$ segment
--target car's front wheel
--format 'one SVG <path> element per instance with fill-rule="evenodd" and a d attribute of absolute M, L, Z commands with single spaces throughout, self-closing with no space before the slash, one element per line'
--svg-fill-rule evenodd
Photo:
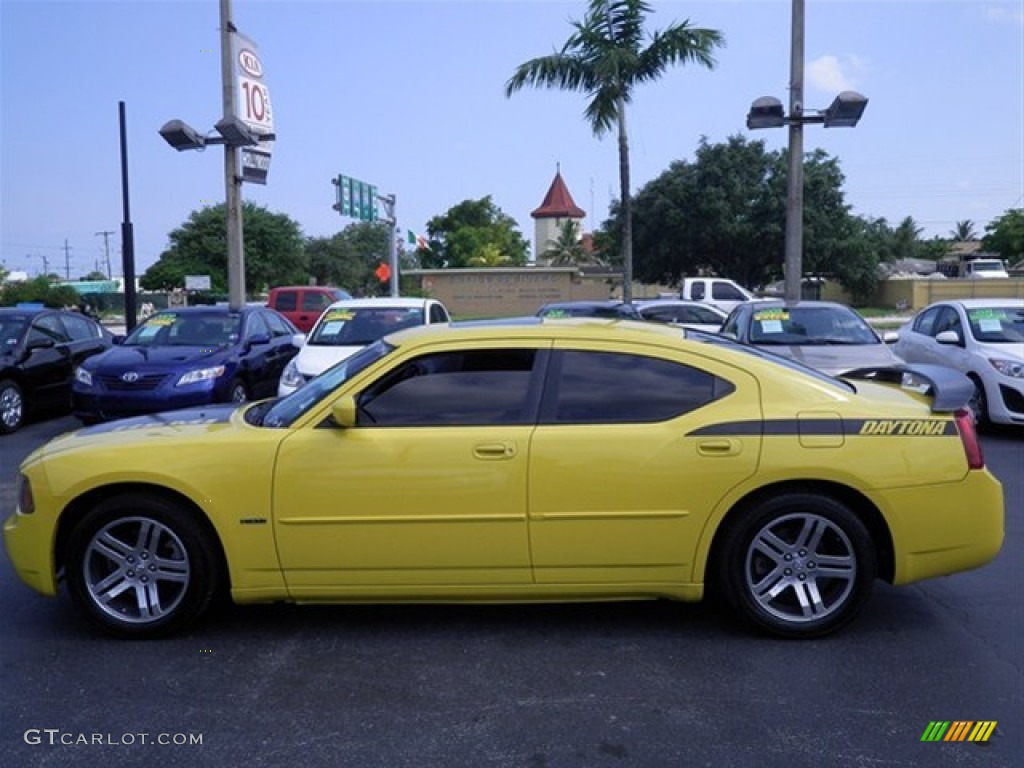
<path fill-rule="evenodd" d="M 183 506 L 159 497 L 130 492 L 102 501 L 80 519 L 70 535 L 67 562 L 67 580 L 72 598 L 90 619 L 108 632 L 129 638 L 150 638 L 168 635 L 182 629 L 200 616 L 217 595 L 221 581 L 221 569 L 210 535 L 204 526 Z"/>
<path fill-rule="evenodd" d="M 983 383 L 972 374 L 971 379 L 974 385 L 974 392 L 968 404 L 974 415 L 976 427 L 979 431 L 988 429 L 991 425 L 987 400 Z"/>
<path fill-rule="evenodd" d="M 728 600 L 741 615 L 761 628 L 785 637 L 801 638 L 822 636 L 839 629 L 854 618 L 868 598 L 877 572 L 877 558 L 869 532 L 859 518 L 845 505 L 830 497 L 807 493 L 790 493 L 771 498 L 741 513 L 725 532 L 717 565 L 719 581 Z"/>
<path fill-rule="evenodd" d="M 249 397 L 248 391 L 243 381 L 239 379 L 235 379 L 231 384 L 229 388 L 229 401 L 236 404 L 244 403 L 248 401 Z"/>
<path fill-rule="evenodd" d="M 0 384 L 0 434 L 7 434 L 15 432 L 23 425 L 25 406 L 22 391 L 16 382 L 9 380 L 2 380 Z"/>

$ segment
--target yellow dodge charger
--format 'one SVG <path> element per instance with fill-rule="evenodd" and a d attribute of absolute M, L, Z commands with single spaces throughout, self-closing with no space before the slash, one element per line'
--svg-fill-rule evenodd
<path fill-rule="evenodd" d="M 285 398 L 237 406 L 216 406 L 129 419 L 67 433 L 37 450 L 21 464 L 17 508 L 4 525 L 6 546 L 19 576 L 37 592 L 54 596 L 62 579 L 85 615 L 113 634 L 140 638 L 170 634 L 198 618 L 222 592 L 239 602 L 564 601 L 660 598 L 695 601 L 711 583 L 755 626 L 786 637 L 816 637 L 840 628 L 862 608 L 877 577 L 897 585 L 973 568 L 993 560 L 1003 543 L 1003 488 L 985 467 L 969 411 L 970 381 L 951 370 L 927 367 L 863 370 L 838 379 L 719 337 L 630 321 L 525 319 L 433 326 L 400 332 L 360 351 Z"/>

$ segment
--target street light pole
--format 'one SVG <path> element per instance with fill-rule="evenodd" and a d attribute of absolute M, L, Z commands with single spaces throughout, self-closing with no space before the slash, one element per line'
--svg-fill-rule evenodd
<path fill-rule="evenodd" d="M 804 0 L 792 0 L 792 24 L 790 90 L 790 108 L 785 241 L 784 297 L 787 302 L 798 302 L 802 296 L 803 192 L 803 120 L 804 62 Z"/>
<path fill-rule="evenodd" d="M 239 170 L 239 148 L 231 143 L 224 143 L 224 164 L 226 205 L 228 296 L 230 308 L 236 310 L 244 306 L 246 298 L 241 184 L 242 180 Z M 230 0 L 220 0 L 221 54 L 223 112 L 225 119 L 235 115 L 235 82 L 232 55 L 231 35 L 235 30 L 231 17 Z"/>

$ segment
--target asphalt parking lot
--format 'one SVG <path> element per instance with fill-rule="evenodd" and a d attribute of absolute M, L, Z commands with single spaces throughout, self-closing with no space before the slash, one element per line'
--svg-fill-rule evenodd
<path fill-rule="evenodd" d="M 536 606 L 289 606 L 227 607 L 186 634 L 158 642 L 121 642 L 98 635 L 78 617 L 65 596 L 48 601 L 22 585 L 0 553 L 0 764 L 14 766 L 244 765 L 257 766 L 525 766 L 532 768 L 567 766 L 1016 766 L 1024 750 L 1024 433 L 1001 432 L 983 439 L 988 464 L 1004 484 L 1007 508 L 1006 545 L 996 561 L 978 570 L 898 589 L 879 584 L 863 615 L 841 634 L 819 641 L 787 642 L 754 635 L 713 604 L 625 603 Z M 77 424 L 65 418 L 36 423 L 0 441 L 0 509 L 9 514 L 17 465 L 33 446 Z M 934 721 L 997 721 L 988 742 L 923 742 L 921 737 Z"/>

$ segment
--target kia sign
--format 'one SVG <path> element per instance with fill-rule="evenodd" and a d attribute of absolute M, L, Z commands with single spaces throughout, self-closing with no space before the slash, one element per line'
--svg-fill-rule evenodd
<path fill-rule="evenodd" d="M 257 136 L 274 133 L 273 117 L 268 89 L 263 78 L 264 72 L 256 44 L 238 32 L 231 35 L 236 98 L 235 113 Z M 255 145 L 241 148 L 241 159 L 242 181 L 266 185 L 274 141 L 268 140 Z"/>

